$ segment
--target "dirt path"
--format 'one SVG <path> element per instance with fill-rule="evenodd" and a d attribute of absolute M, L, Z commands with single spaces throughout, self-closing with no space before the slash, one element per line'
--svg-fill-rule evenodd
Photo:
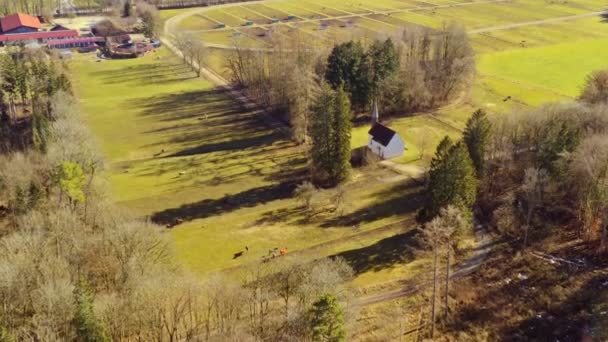
<path fill-rule="evenodd" d="M 450 276 L 451 280 L 462 278 L 470 274 L 482 265 L 493 248 L 493 243 L 491 237 L 481 228 L 477 228 L 475 232 L 477 240 L 473 255 L 471 256 L 461 264 L 458 267 Z M 408 296 L 414 294 L 433 283 L 429 281 L 414 285 L 407 286 L 401 289 L 380 293 L 365 297 L 359 299 L 357 303 L 362 306 L 366 306 L 380 303 Z"/>
<path fill-rule="evenodd" d="M 563 17 L 552 18 L 540 20 L 526 22 L 501 25 L 472 30 L 467 31 L 468 34 L 478 34 L 490 32 L 510 29 L 528 26 L 532 26 L 552 23 L 575 20 L 597 16 L 607 13 L 604 11 L 599 11 L 597 12 L 593 12 L 582 14 Z"/>
<path fill-rule="evenodd" d="M 380 165 L 393 171 L 397 173 L 411 178 L 418 183 L 423 183 L 426 173 L 426 169 L 420 166 L 415 165 L 411 164 L 402 164 L 389 160 L 383 160 L 379 162 Z"/>

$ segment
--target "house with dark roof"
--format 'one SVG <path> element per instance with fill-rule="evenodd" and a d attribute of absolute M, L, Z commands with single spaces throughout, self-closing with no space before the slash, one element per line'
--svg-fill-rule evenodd
<path fill-rule="evenodd" d="M 368 147 L 371 151 L 382 159 L 389 159 L 401 156 L 404 154 L 405 148 L 405 144 L 401 137 L 393 130 L 379 123 L 374 123 L 368 133 L 369 136 Z"/>

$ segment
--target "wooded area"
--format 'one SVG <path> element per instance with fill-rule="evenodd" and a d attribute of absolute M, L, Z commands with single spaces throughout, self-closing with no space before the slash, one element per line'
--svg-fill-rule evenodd
<path fill-rule="evenodd" d="M 108 198 L 108 187 L 102 175 L 104 167 L 103 159 L 86 126 L 80 121 L 77 101 L 72 97 L 68 72 L 62 61 L 41 52 L 32 53 L 24 49 L 15 49 L 2 56 L 2 98 L 5 103 L 1 122 L 4 132 L 12 132 L 17 125 L 23 125 L 23 135 L 16 145 L 11 134 L 0 134 L 3 148 L 0 163 L 0 335 L 1 341 L 40 340 L 85 340 L 89 341 L 215 339 L 300 339 L 312 333 L 343 336 L 343 322 L 352 318 L 348 308 L 335 308 L 335 295 L 343 302 L 351 296 L 343 284 L 353 275 L 350 267 L 341 259 L 317 261 L 313 264 L 285 262 L 259 263 L 251 268 L 242 282 L 219 276 L 202 282 L 176 264 L 170 242 L 158 226 L 134 217 L 129 212 L 115 206 Z M 323 305 L 330 305 L 335 314 L 321 314 Z M 308 309 L 319 299 L 318 304 L 309 316 Z"/>

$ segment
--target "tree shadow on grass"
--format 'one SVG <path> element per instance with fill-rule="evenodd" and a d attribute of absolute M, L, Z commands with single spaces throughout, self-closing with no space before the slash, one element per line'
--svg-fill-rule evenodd
<path fill-rule="evenodd" d="M 351 213 L 332 219 L 320 226 L 326 228 L 341 226 L 351 226 L 374 221 L 384 218 L 412 213 L 416 212 L 422 205 L 424 196 L 423 190 L 417 183 L 408 181 L 386 190 L 384 190 L 376 194 L 377 199 L 372 205 L 361 208 Z"/>
<path fill-rule="evenodd" d="M 247 111 L 243 109 L 242 105 L 229 97 L 230 95 L 227 90 L 215 88 L 213 89 L 186 91 L 178 93 L 163 94 L 150 97 L 131 100 L 126 104 L 141 110 L 141 116 L 157 117 L 161 121 L 172 121 L 189 118 L 207 116 L 207 117 L 233 119 L 236 116 L 253 117 Z M 219 122 L 212 122 L 216 124 Z"/>
<path fill-rule="evenodd" d="M 169 155 L 166 157 L 177 157 L 194 155 L 235 150 L 242 150 L 271 144 L 282 137 L 281 133 L 274 132 L 270 132 L 272 133 L 256 136 L 233 140 L 224 141 L 216 143 L 203 144 L 201 145 L 185 149 Z"/>
<path fill-rule="evenodd" d="M 186 80 L 195 77 L 195 73 L 190 70 L 185 64 L 176 64 L 168 65 L 160 61 L 159 63 L 132 65 L 117 69 L 109 70 L 96 71 L 91 74 L 97 78 L 100 78 L 106 84 L 121 84 L 133 82 L 149 84 L 159 84 L 169 79 L 180 80 Z M 176 74 L 183 76 L 179 77 L 175 77 Z"/>
<path fill-rule="evenodd" d="M 182 205 L 181 207 L 168 209 L 154 214 L 151 218 L 155 223 L 164 224 L 172 224 L 178 220 L 183 221 L 188 221 L 222 214 L 243 208 L 252 207 L 269 202 L 291 197 L 297 183 L 295 182 L 287 182 L 250 189 L 239 193 L 227 195 L 219 199 L 206 199 L 199 202 Z"/>
<path fill-rule="evenodd" d="M 275 210 L 268 211 L 262 214 L 260 218 L 254 222 L 252 226 L 264 225 L 269 224 L 274 224 L 282 222 L 287 222 L 297 217 L 303 217 L 307 215 L 307 211 L 305 207 L 301 206 L 294 206 L 296 207 L 282 208 Z"/>
<path fill-rule="evenodd" d="M 383 269 L 391 267 L 397 264 L 410 262 L 414 260 L 414 251 L 418 246 L 416 239 L 416 230 L 413 229 L 405 233 L 395 235 L 381 240 L 371 245 L 365 247 L 347 251 L 333 255 L 332 257 L 341 257 L 351 266 L 356 274 L 360 274 L 371 271 L 377 272 Z"/>

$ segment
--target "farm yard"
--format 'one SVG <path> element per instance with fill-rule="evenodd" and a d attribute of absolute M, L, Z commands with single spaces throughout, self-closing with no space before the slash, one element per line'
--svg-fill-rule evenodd
<path fill-rule="evenodd" d="M 405 137 L 408 150 L 405 156 L 395 161 L 426 165 L 431 157 L 418 158 L 420 146 L 419 132 L 428 132 L 429 138 L 423 144 L 434 147 L 444 135 L 457 136 L 470 114 L 477 108 L 484 108 L 492 115 L 504 114 L 516 109 L 529 109 L 547 102 L 572 100 L 578 93 L 587 73 L 603 67 L 608 54 L 608 25 L 600 14 L 604 8 L 597 1 L 587 0 L 561 1 L 512 0 L 468 1 L 452 1 L 436 0 L 421 2 L 401 0 L 385 0 L 370 2 L 323 0 L 311 1 L 271 0 L 253 3 L 233 4 L 186 11 L 167 22 L 167 33 L 189 31 L 196 33 L 211 49 L 208 67 L 220 75 L 228 76 L 224 61 L 235 45 L 246 48 L 268 48 L 273 37 L 293 39 L 303 35 L 317 48 L 329 48 L 336 42 L 356 38 L 371 39 L 378 36 L 394 34 L 403 28 L 410 30 L 420 26 L 438 29 L 445 24 L 453 22 L 463 25 L 470 35 L 473 47 L 477 54 L 477 76 L 469 93 L 463 95 L 459 101 L 436 111 L 429 118 L 411 117 L 392 118 L 387 123 Z M 367 127 L 355 127 L 353 134 L 353 147 L 365 144 Z"/>

